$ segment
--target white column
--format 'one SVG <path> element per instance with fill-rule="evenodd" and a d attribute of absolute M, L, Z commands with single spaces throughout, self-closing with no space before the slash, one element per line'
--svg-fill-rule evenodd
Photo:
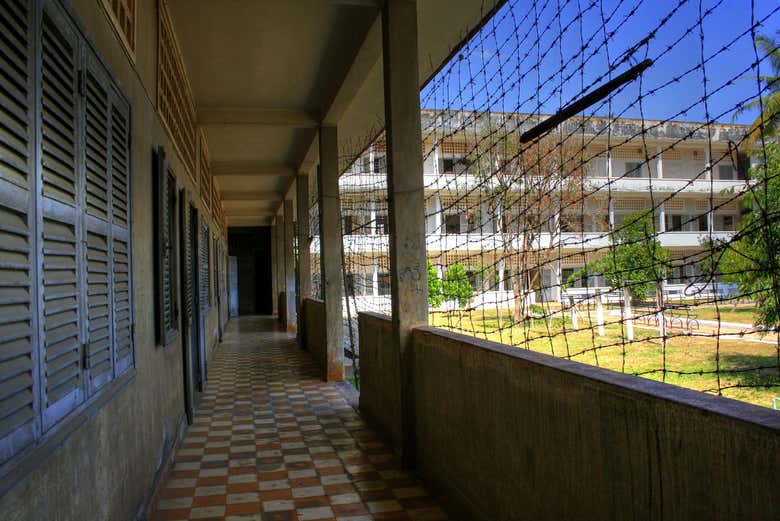
<path fill-rule="evenodd" d="M 665 212 L 665 204 L 661 202 L 658 209 L 659 215 L 658 223 L 659 231 L 662 233 L 666 231 Z M 663 179 L 663 163 L 661 146 L 659 145 L 657 148 L 657 154 L 656 159 L 657 165 L 657 178 Z"/>
<path fill-rule="evenodd" d="M 373 199 L 371 199 L 370 204 L 370 221 L 372 224 L 371 231 L 370 235 L 377 235 L 376 228 L 377 230 L 377 222 L 376 201 Z"/>
<path fill-rule="evenodd" d="M 373 292 L 372 292 L 375 297 L 379 297 L 379 291 L 378 274 L 379 276 L 378 267 L 378 262 L 375 256 L 373 262 L 372 285 Z"/>
<path fill-rule="evenodd" d="M 437 191 L 434 197 L 434 234 L 443 234 L 442 223 L 442 211 L 441 200 L 439 192 Z"/>

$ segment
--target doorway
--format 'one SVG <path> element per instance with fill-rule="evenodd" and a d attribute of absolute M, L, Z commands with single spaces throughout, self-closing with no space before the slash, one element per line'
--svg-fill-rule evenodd
<path fill-rule="evenodd" d="M 180 193 L 180 230 L 181 258 L 180 262 L 183 269 L 179 269 L 180 277 L 180 299 L 182 303 L 182 350 L 183 358 L 185 407 L 188 423 L 192 424 L 195 412 L 198 407 L 204 386 L 203 375 L 203 361 L 200 348 L 201 338 L 201 324 L 199 307 L 198 276 L 197 235 L 198 217 L 197 211 L 187 197 L 184 189 Z"/>
<path fill-rule="evenodd" d="M 230 227 L 228 236 L 229 254 L 231 261 L 235 259 L 235 266 L 231 265 L 229 287 L 236 289 L 236 294 L 231 295 L 231 307 L 236 300 L 238 315 L 269 315 L 273 313 L 272 296 L 271 236 L 269 227 L 253 227 L 237 228 Z"/>

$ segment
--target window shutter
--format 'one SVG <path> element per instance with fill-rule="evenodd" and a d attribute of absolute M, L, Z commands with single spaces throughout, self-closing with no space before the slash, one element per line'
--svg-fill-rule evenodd
<path fill-rule="evenodd" d="M 182 264 L 184 271 L 183 283 L 184 313 L 185 319 L 191 327 L 194 318 L 193 299 L 195 268 L 193 259 L 194 253 L 194 238 L 193 234 L 194 216 L 194 210 L 188 198 L 186 200 L 182 197 L 182 214 L 184 234 L 182 257 Z"/>
<path fill-rule="evenodd" d="M 121 374 L 133 365 L 133 316 L 131 295 L 130 242 L 129 214 L 130 172 L 130 106 L 115 90 L 112 97 L 110 118 L 111 138 L 110 156 L 111 164 L 111 219 L 112 241 L 112 288 L 114 351 L 115 375 Z"/>
<path fill-rule="evenodd" d="M 29 1 L 5 1 L 0 12 L 0 32 L 3 36 L 0 48 L 0 159 L 0 291 L 0 465 L 32 443 L 40 429 L 38 417 L 37 356 L 37 328 L 35 287 L 35 255 L 33 245 L 34 215 L 33 178 L 34 169 L 33 97 L 32 22 L 33 18 Z"/>
<path fill-rule="evenodd" d="M 164 151 L 160 148 L 157 154 L 156 164 L 157 186 L 157 201 L 158 219 L 157 223 L 158 291 L 159 341 L 166 346 L 176 338 L 178 329 L 177 318 L 174 269 L 175 251 L 175 179 L 169 170 L 165 161 Z"/>
<path fill-rule="evenodd" d="M 210 309 L 210 295 L 209 250 L 209 233 L 208 226 L 205 222 L 201 225 L 198 243 L 199 253 L 199 295 L 201 311 L 205 313 Z"/>
<path fill-rule="evenodd" d="M 84 147 L 85 217 L 86 234 L 85 243 L 87 334 L 84 360 L 87 371 L 90 391 L 94 391 L 113 379 L 114 373 L 113 365 L 109 267 L 110 259 L 109 197 L 111 186 L 109 171 L 109 102 L 110 84 L 107 73 L 103 69 L 96 56 L 90 52 L 86 56 L 83 93 L 84 107 Z"/>
<path fill-rule="evenodd" d="M 41 23 L 41 60 L 40 129 L 41 141 L 40 174 L 41 218 L 39 226 L 42 265 L 39 275 L 42 287 L 43 376 L 43 428 L 47 429 L 80 403 L 84 397 L 82 354 L 81 318 L 83 301 L 81 291 L 82 283 L 80 245 L 78 157 L 77 117 L 79 106 L 79 42 L 76 30 L 63 12 L 53 2 L 44 5 Z"/>

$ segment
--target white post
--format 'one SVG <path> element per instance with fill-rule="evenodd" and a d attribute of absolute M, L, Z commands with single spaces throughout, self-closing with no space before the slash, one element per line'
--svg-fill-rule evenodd
<path fill-rule="evenodd" d="M 596 308 L 598 331 L 598 336 L 603 337 L 605 333 L 604 328 L 604 313 L 602 300 L 602 296 L 599 294 L 596 298 Z"/>
<path fill-rule="evenodd" d="M 373 199 L 371 199 L 370 204 L 370 222 L 372 223 L 371 228 L 370 235 L 377 235 L 377 227 L 378 223 L 377 222 L 376 201 Z"/>
<path fill-rule="evenodd" d="M 661 202 L 658 209 L 659 215 L 658 225 L 659 229 L 658 231 L 662 233 L 666 231 L 665 212 L 665 206 L 664 202 Z M 659 145 L 657 148 L 657 154 L 656 158 L 657 164 L 657 178 L 663 179 L 663 162 L 661 146 Z"/>
<path fill-rule="evenodd" d="M 440 195 L 437 190 L 434 197 L 434 233 L 439 235 L 443 234 L 442 223 L 442 209 Z"/>
<path fill-rule="evenodd" d="M 631 293 L 628 285 L 624 283 L 623 292 L 623 311 L 626 335 L 628 341 L 633 341 L 634 339 L 633 320 L 631 302 Z"/>
<path fill-rule="evenodd" d="M 378 262 L 375 256 L 373 262 L 372 285 L 372 292 L 375 297 L 379 297 L 378 274 Z"/>
<path fill-rule="evenodd" d="M 657 304 L 657 312 L 656 316 L 658 324 L 659 333 L 659 337 L 663 339 L 666 337 L 665 319 L 664 315 L 663 306 L 663 282 L 657 284 L 656 292 Z"/>
<path fill-rule="evenodd" d="M 573 296 L 570 300 L 571 307 L 570 308 L 570 314 L 572 325 L 572 329 L 577 330 L 579 329 L 577 312 L 575 302 Z"/>

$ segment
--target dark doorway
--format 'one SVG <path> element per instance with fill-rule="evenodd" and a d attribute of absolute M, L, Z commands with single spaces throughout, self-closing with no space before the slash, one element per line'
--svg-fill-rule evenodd
<path fill-rule="evenodd" d="M 229 255 L 236 258 L 237 265 L 238 309 L 239 315 L 269 315 L 273 313 L 272 296 L 272 260 L 270 227 L 247 227 L 245 228 L 230 228 L 228 234 Z"/>
<path fill-rule="evenodd" d="M 202 368 L 202 359 L 200 347 L 200 335 L 197 274 L 197 224 L 198 218 L 197 211 L 187 197 L 185 190 L 180 190 L 180 214 L 179 218 L 181 251 L 180 288 L 180 300 L 182 304 L 182 349 L 184 369 L 184 385 L 185 407 L 188 421 L 191 425 L 198 406 L 200 394 L 203 389 Z"/>

